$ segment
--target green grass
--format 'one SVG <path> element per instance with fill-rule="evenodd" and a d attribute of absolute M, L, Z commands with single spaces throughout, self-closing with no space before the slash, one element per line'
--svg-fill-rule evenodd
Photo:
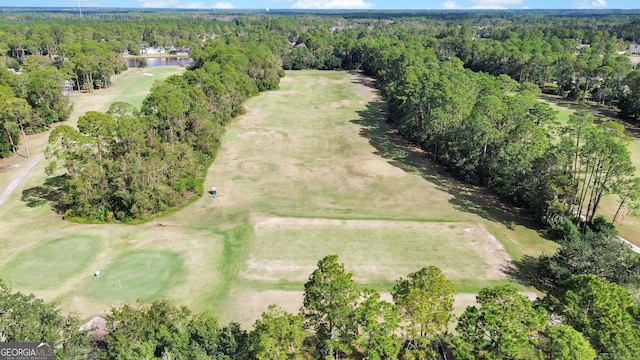
<path fill-rule="evenodd" d="M 90 273 L 87 269 L 99 250 L 99 241 L 96 237 L 90 236 L 75 235 L 67 237 L 55 239 L 21 253 L 2 269 L 2 276 L 10 285 L 21 287 L 26 286 L 31 289 L 48 289 L 60 284 L 83 271 Z"/>
<path fill-rule="evenodd" d="M 101 300 L 114 301 L 133 301 L 138 300 L 148 301 L 156 299 L 166 294 L 182 271 L 182 261 L 177 253 L 169 251 L 147 250 L 135 250 L 115 259 L 101 270 L 100 276 L 94 279 L 89 291 L 91 296 Z"/>
<path fill-rule="evenodd" d="M 389 292 L 396 279 L 427 265 L 439 265 L 460 291 L 477 291 L 482 287 L 509 282 L 499 270 L 509 256 L 517 257 L 555 251 L 556 243 L 542 239 L 526 218 L 483 193 L 451 179 L 429 161 L 424 153 L 412 148 L 384 124 L 384 108 L 371 89 L 356 85 L 360 79 L 344 72 L 288 72 L 280 90 L 250 99 L 246 105 L 247 113 L 229 126 L 223 145 L 205 183 L 217 186 L 221 196 L 214 200 L 206 199 L 171 216 L 171 220 L 205 227 L 215 222 L 224 227 L 225 243 L 215 295 L 216 311 L 223 321 L 235 320 L 248 324 L 273 301 L 293 312 L 300 306 L 298 293 L 319 259 L 328 254 L 337 254 L 359 284 Z M 515 223 L 515 230 L 506 229 L 509 223 Z M 492 238 L 487 229 L 503 244 Z"/>
<path fill-rule="evenodd" d="M 279 89 L 248 100 L 245 114 L 229 124 L 223 144 L 204 181 L 204 187 L 218 186 L 218 198 L 204 196 L 179 209 L 154 219 L 161 227 L 148 223 L 132 225 L 74 224 L 44 211 L 36 196 L 56 193 L 42 186 L 46 178 L 35 170 L 28 180 L 35 189 L 28 200 L 40 206 L 31 209 L 22 202 L 8 202 L 0 212 L 1 237 L 9 250 L 8 256 L 21 256 L 35 245 L 18 239 L 44 239 L 70 234 L 88 234 L 101 240 L 100 252 L 88 268 L 79 269 L 63 286 L 35 293 L 85 317 L 102 314 L 109 306 L 138 299 L 149 301 L 166 296 L 196 311 L 211 309 L 223 322 L 233 320 L 249 326 L 270 303 L 277 303 L 289 311 L 299 310 L 303 285 L 321 257 L 336 252 L 359 284 L 389 293 L 396 279 L 424 266 L 437 265 L 454 281 L 458 290 L 470 292 L 508 281 L 499 271 L 508 258 L 554 251 L 556 244 L 541 238 L 526 218 L 483 191 L 452 180 L 421 151 L 410 146 L 386 125 L 383 103 L 366 78 L 343 72 L 300 71 L 287 73 Z M 132 69 L 118 78 L 113 88 L 75 98 L 78 110 L 104 110 L 110 102 L 135 100 L 136 92 L 160 76 L 142 75 L 160 68 Z M 38 289 L 26 282 L 17 290 L 31 292 Z M 96 281 L 91 274 L 111 261 Z"/>
<path fill-rule="evenodd" d="M 241 274 L 246 278 L 278 283 L 296 281 L 303 285 L 320 257 L 331 254 L 337 254 L 346 267 L 353 270 L 355 280 L 361 284 L 390 282 L 428 265 L 433 265 L 442 269 L 451 281 L 477 281 L 497 279 L 501 274 L 494 269 L 498 262 L 487 261 L 487 253 L 493 254 L 499 252 L 501 245 L 482 238 L 481 230 L 472 224 L 460 223 L 349 221 L 324 221 L 300 219 L 284 219 L 277 225 L 256 225 L 256 241 L 252 246 L 248 264 Z"/>
<path fill-rule="evenodd" d="M 171 66 L 165 66 L 161 67 L 141 68 L 132 68 L 114 77 L 113 84 L 111 87 L 89 93 L 84 93 L 74 92 L 71 98 L 74 105 L 74 111 L 67 123 L 73 125 L 79 116 L 81 116 L 88 111 L 99 111 L 103 112 L 107 111 L 110 105 L 115 102 L 127 102 L 139 108 L 153 85 L 156 81 L 161 81 L 172 75 L 180 74 L 185 71 L 185 67 Z"/>
<path fill-rule="evenodd" d="M 127 102 L 138 108 L 141 106 L 144 99 L 149 92 L 149 90 L 156 81 L 161 81 L 174 74 L 182 72 L 182 70 L 176 71 L 176 67 L 170 66 L 161 66 L 138 69 L 132 69 L 128 72 L 123 74 L 123 78 L 119 80 L 123 83 L 116 88 L 119 90 L 119 94 L 110 102 L 122 101 Z M 102 109 L 104 111 L 108 110 L 108 106 Z M 142 73 L 142 77 L 141 75 L 137 73 Z"/>
<path fill-rule="evenodd" d="M 565 126 L 568 122 L 570 116 L 574 111 L 563 106 L 558 105 L 556 102 L 552 101 L 549 99 L 545 99 L 543 100 L 539 100 L 547 104 L 553 109 L 557 111 L 556 119 L 558 120 L 559 124 L 559 126 Z"/>

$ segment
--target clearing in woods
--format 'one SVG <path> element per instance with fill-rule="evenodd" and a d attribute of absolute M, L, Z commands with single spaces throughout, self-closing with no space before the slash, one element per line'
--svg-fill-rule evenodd
<path fill-rule="evenodd" d="M 149 300 L 161 295 L 198 310 L 211 309 L 224 322 L 234 320 L 248 326 L 273 302 L 290 311 L 299 310 L 303 285 L 319 259 L 328 254 L 337 254 L 361 285 L 389 293 L 396 279 L 429 264 L 439 266 L 463 293 L 474 293 L 484 286 L 507 282 L 500 269 L 511 258 L 554 251 L 556 245 L 539 237 L 531 223 L 484 191 L 455 182 L 430 163 L 420 150 L 408 147 L 384 122 L 384 108 L 370 78 L 346 72 L 288 71 L 279 89 L 248 100 L 245 114 L 230 124 L 214 164 L 208 170 L 205 187 L 217 186 L 218 198 L 204 196 L 187 207 L 150 223 L 135 225 L 87 225 L 67 223 L 47 210 L 48 204 L 26 208 L 25 202 L 13 202 L 15 212 L 9 213 L 0 208 L 1 227 L 31 243 L 31 247 L 14 241 L 10 256 L 20 256 L 39 241 L 78 233 L 100 237 L 100 251 L 90 266 L 55 289 L 39 290 L 27 285 L 17 287 L 49 299 L 56 299 L 64 306 L 78 311 L 85 317 L 103 314 L 107 307 L 138 297 Z M 155 269 L 154 261 L 166 268 L 149 280 L 144 273 Z M 29 186 L 42 186 L 45 180 L 41 172 Z M 122 281 L 127 274 L 143 271 L 132 280 Z M 154 254 L 159 257 L 147 266 L 144 260 Z M 99 280 L 92 279 L 95 271 L 103 268 Z M 150 282 L 154 286 L 130 286 Z"/>

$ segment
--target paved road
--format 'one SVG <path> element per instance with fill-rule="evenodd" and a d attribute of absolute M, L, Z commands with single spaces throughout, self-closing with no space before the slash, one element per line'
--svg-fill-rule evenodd
<path fill-rule="evenodd" d="M 42 160 L 44 159 L 44 154 L 40 154 L 33 158 L 33 159 L 18 175 L 8 186 L 0 195 L 0 206 L 6 201 L 13 191 L 17 186 L 29 172 L 34 167 Z"/>
<path fill-rule="evenodd" d="M 640 247 L 637 246 L 633 244 L 627 240 L 619 236 L 618 235 L 618 239 L 622 242 L 628 245 L 632 251 L 636 252 L 636 253 L 640 254 Z"/>

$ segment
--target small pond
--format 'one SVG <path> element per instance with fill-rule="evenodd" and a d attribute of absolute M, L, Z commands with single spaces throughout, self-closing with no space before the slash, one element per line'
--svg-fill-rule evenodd
<path fill-rule="evenodd" d="M 149 58 L 145 58 L 148 67 L 167 66 L 185 66 L 189 64 L 194 60 L 188 57 L 178 57 L 180 58 L 172 57 L 151 57 Z M 139 67 L 139 63 L 142 58 L 126 58 L 124 60 L 127 67 L 132 68 Z"/>

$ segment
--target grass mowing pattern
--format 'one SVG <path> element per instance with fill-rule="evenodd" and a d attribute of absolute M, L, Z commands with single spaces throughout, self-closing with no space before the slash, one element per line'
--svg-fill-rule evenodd
<path fill-rule="evenodd" d="M 96 237 L 79 235 L 75 235 L 50 241 L 27 252 L 22 253 L 5 266 L 2 272 L 3 278 L 11 285 L 24 286 L 30 289 L 46 289 L 62 283 L 82 271 L 86 270 L 99 250 L 99 241 Z"/>
<path fill-rule="evenodd" d="M 298 219 L 292 219 L 291 223 L 256 227 L 259 241 L 254 244 L 247 266 L 243 273 L 246 279 L 272 282 L 285 282 L 296 281 L 303 284 L 315 267 L 318 257 L 330 254 L 338 254 L 346 267 L 353 271 L 355 281 L 361 284 L 384 283 L 394 280 L 428 265 L 438 266 L 454 282 L 473 279 L 478 282 L 503 278 L 502 274 L 495 269 L 507 260 L 498 241 L 485 239 L 489 234 L 473 224 L 463 223 L 439 223 L 358 221 L 354 222 L 334 221 L 330 224 L 312 219 L 313 224 L 305 224 Z"/>
<path fill-rule="evenodd" d="M 99 277 L 95 279 L 90 291 L 91 295 L 102 300 L 113 301 L 133 301 L 138 300 L 149 301 L 161 297 L 170 286 L 177 275 L 182 272 L 182 261 L 178 253 L 169 251 L 145 250 L 136 250 L 127 253 L 104 267 Z"/>

